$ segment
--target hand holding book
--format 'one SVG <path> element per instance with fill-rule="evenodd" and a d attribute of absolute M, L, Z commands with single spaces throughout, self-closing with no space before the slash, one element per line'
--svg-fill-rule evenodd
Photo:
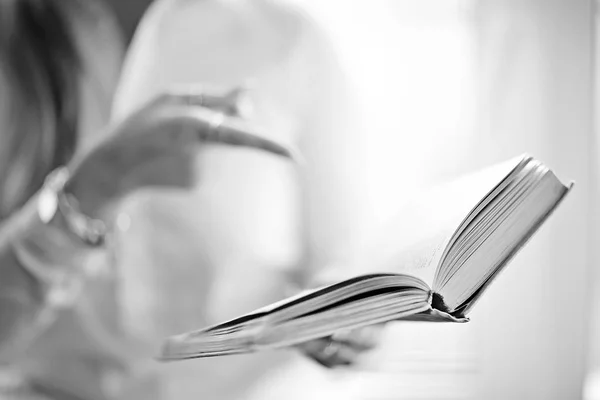
<path fill-rule="evenodd" d="M 353 262 L 354 267 L 342 272 L 335 283 L 291 297 L 230 321 L 196 331 L 173 336 L 165 341 L 161 354 L 162 360 L 175 360 L 243 353 L 299 346 L 320 362 L 332 351 L 325 337 L 335 340 L 336 334 L 394 321 L 468 322 L 467 316 L 487 287 L 546 220 L 570 190 L 542 163 L 530 156 L 524 155 L 425 192 L 405 204 L 398 216 L 374 243 L 373 247 Z"/>
<path fill-rule="evenodd" d="M 380 333 L 384 327 L 382 323 L 348 331 L 339 331 L 328 337 L 316 339 L 307 342 L 301 343 L 296 346 L 302 353 L 325 367 L 330 368 L 353 365 L 362 354 L 378 346 Z"/>

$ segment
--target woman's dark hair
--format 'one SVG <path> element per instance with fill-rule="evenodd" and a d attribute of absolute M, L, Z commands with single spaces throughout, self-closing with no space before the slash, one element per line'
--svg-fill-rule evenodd
<path fill-rule="evenodd" d="M 74 30 L 73 17 L 85 11 L 83 2 L 76 0 L 0 0 L 0 221 L 24 203 L 40 188 L 46 175 L 54 168 L 67 162 L 74 150 L 77 141 L 80 109 L 80 88 L 79 83 L 83 66 Z"/>

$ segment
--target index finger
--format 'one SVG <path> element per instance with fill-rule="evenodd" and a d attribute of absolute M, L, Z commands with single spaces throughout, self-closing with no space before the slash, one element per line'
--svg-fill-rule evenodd
<path fill-rule="evenodd" d="M 229 117 L 221 113 L 198 106 L 181 105 L 172 107 L 169 117 L 174 120 L 179 121 L 184 125 L 193 127 L 197 134 L 197 138 L 204 143 L 215 143 L 256 149 L 264 151 L 290 159 L 301 164 L 301 157 L 298 151 L 291 146 L 271 139 L 239 118 Z"/>

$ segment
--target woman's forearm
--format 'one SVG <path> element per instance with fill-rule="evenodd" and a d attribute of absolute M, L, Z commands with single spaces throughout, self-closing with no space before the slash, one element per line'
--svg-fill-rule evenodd
<path fill-rule="evenodd" d="M 19 349 L 19 337 L 31 331 L 42 313 L 45 303 L 42 283 L 25 268 L 21 264 L 18 258 L 14 244 L 26 238 L 29 232 L 36 228 L 37 216 L 33 201 L 23 207 L 20 211 L 12 215 L 0 225 L 0 364 L 10 360 Z"/>
<path fill-rule="evenodd" d="M 60 295 L 61 285 L 65 285 L 75 269 L 73 261 L 78 258 L 75 243 L 61 227 L 58 220 L 46 225 L 40 220 L 37 210 L 37 197 L 30 200 L 22 209 L 12 215 L 0 225 L 0 364 L 9 362 L 19 355 L 50 320 L 53 307 Z"/>

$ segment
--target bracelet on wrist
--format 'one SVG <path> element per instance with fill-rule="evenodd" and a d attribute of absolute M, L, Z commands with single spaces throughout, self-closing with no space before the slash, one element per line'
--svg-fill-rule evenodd
<path fill-rule="evenodd" d="M 66 228 L 69 232 L 73 234 L 84 244 L 91 247 L 96 247 L 101 246 L 105 243 L 107 232 L 107 228 L 104 222 L 100 220 L 91 218 L 81 212 L 78 207 L 76 199 L 71 195 L 65 192 L 65 186 L 70 177 L 70 173 L 66 167 L 62 167 L 55 170 L 47 177 L 39 195 L 37 207 L 38 215 L 43 224 L 49 224 L 59 213 L 63 220 Z"/>
<path fill-rule="evenodd" d="M 65 192 L 65 184 L 69 181 L 70 175 L 65 167 L 57 169 L 48 175 L 38 195 L 33 204 L 37 219 L 43 224 L 37 226 L 26 236 L 11 243 L 15 256 L 21 267 L 27 271 L 39 281 L 42 285 L 44 301 L 49 308 L 60 308 L 70 306 L 81 290 L 85 274 L 85 268 L 65 268 L 65 257 L 60 256 L 61 251 L 70 258 L 74 249 L 78 247 L 82 250 L 97 248 L 105 244 L 107 228 L 103 222 L 89 217 L 80 212 L 73 197 Z M 55 246 L 60 243 L 68 243 L 65 248 Z M 55 259 L 49 256 L 55 252 L 60 255 Z M 61 238 L 54 236 L 57 234 L 65 237 Z"/>

